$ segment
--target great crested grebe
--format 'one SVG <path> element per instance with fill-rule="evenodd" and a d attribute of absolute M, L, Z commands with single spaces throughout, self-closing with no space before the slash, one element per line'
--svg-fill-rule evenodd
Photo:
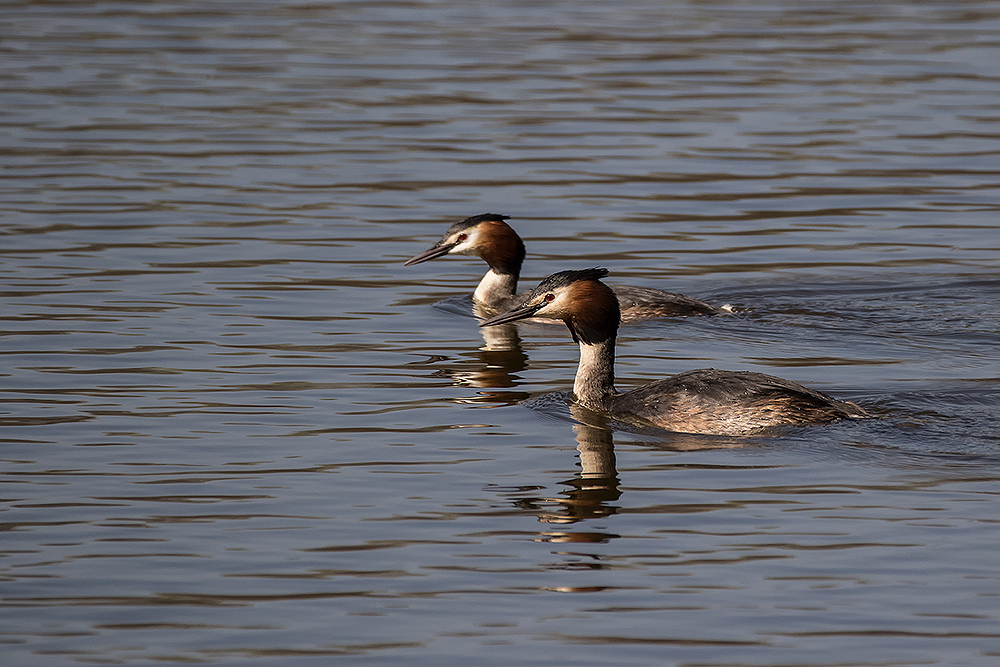
<path fill-rule="evenodd" d="M 599 280 L 609 274 L 605 268 L 593 268 L 553 274 L 545 279 L 509 311 L 481 322 L 484 327 L 530 318 L 562 320 L 580 347 L 580 359 L 573 389 L 577 402 L 585 407 L 627 422 L 653 426 L 676 432 L 718 435 L 745 435 L 766 427 L 796 424 L 826 423 L 846 418 L 863 418 L 871 416 L 856 404 L 839 400 L 791 381 L 760 373 L 708 369 L 692 370 L 619 394 L 614 386 L 614 355 L 619 316 L 618 302 L 612 290 Z"/>
<path fill-rule="evenodd" d="M 520 237 L 505 221 L 509 216 L 487 213 L 467 218 L 451 226 L 440 240 L 430 248 L 406 261 L 405 266 L 416 264 L 447 255 L 476 255 L 489 264 L 489 270 L 481 280 L 474 293 L 475 300 L 495 311 L 504 312 L 519 303 L 521 295 L 516 293 L 520 271 L 525 255 L 525 247 Z M 623 285 L 610 285 L 618 299 L 623 322 L 654 318 L 729 313 L 728 307 L 717 307 L 687 296 L 646 287 Z"/>

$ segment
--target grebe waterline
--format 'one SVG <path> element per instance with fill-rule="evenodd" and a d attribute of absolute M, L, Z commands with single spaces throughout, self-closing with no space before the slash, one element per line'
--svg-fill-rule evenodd
<path fill-rule="evenodd" d="M 517 295 L 517 285 L 525 254 L 525 244 L 516 232 L 506 221 L 510 216 L 487 213 L 467 218 L 452 225 L 441 239 L 430 248 L 404 262 L 405 267 L 449 255 L 471 255 L 480 257 L 490 266 L 474 292 L 475 301 L 497 312 L 505 312 L 520 302 L 527 293 Z M 618 299 L 623 323 L 653 318 L 720 314 L 732 311 L 727 307 L 717 307 L 687 296 L 647 287 L 624 285 L 610 285 Z"/>
<path fill-rule="evenodd" d="M 577 402 L 585 407 L 627 422 L 653 426 L 675 432 L 717 435 L 747 435 L 772 426 L 827 423 L 846 418 L 863 418 L 871 416 L 856 404 L 838 400 L 792 381 L 756 372 L 707 369 L 692 370 L 621 393 L 617 392 L 614 381 L 615 344 L 620 316 L 616 296 L 600 279 L 609 274 L 605 268 L 595 268 L 552 274 L 527 293 L 518 305 L 507 312 L 481 322 L 481 328 L 529 318 L 563 320 L 580 349 L 580 358 L 573 389 Z"/>

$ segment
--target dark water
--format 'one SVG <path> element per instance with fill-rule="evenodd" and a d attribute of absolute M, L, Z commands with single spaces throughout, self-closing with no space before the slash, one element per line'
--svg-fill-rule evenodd
<path fill-rule="evenodd" d="M 287 2 L 7 2 L 0 31 L 0 282 L 3 517 L 0 652 L 4 664 L 767 665 L 996 665 L 1000 659 L 1000 363 L 1000 3 L 996 2 L 423 2 Z M 769 371 L 864 404 L 879 420 L 789 430 L 775 437 L 715 438 L 629 430 L 566 405 L 578 353 L 562 328 L 524 324 L 508 349 L 491 349 L 461 306 L 485 267 L 469 257 L 401 267 L 458 219 L 486 211 L 510 214 L 529 247 L 524 286 L 555 270 L 603 264 L 622 282 L 661 287 L 736 307 L 738 316 L 651 323 L 622 330 L 617 374 L 622 388 L 689 368 L 712 367 Z"/>

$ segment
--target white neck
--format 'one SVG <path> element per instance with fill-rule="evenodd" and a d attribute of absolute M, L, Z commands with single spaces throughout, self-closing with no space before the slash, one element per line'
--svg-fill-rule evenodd
<path fill-rule="evenodd" d="M 509 299 L 515 295 L 517 282 L 517 276 L 497 273 L 494 269 L 490 269 L 481 280 L 474 293 L 474 298 L 482 303 L 493 306 L 498 305 L 503 301 Z"/>
<path fill-rule="evenodd" d="M 579 343 L 580 358 L 574 385 L 574 393 L 578 401 L 582 404 L 589 407 L 600 408 L 608 399 L 616 394 L 614 383 L 614 365 L 615 339 L 612 337 L 602 342 L 596 343 Z"/>

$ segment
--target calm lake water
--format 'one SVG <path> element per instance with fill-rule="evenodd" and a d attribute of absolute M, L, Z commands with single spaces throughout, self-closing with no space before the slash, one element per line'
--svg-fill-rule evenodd
<path fill-rule="evenodd" d="M 0 321 L 0 440 L 3 510 L 0 659 L 17 666 L 89 664 L 795 666 L 997 665 L 1000 649 L 1000 1 L 913 2 L 395 1 L 10 2 L 0 26 Z M 736 308 L 735 316 L 651 322 L 621 329 L 617 375 L 622 389 L 694 367 L 748 369 L 782 375 L 866 406 L 878 420 L 789 429 L 771 437 L 713 438 L 620 428 L 565 402 L 579 354 L 563 327 L 522 324 L 503 347 L 486 343 L 466 300 L 486 266 L 472 257 L 401 266 L 460 218 L 488 211 L 508 214 L 528 245 L 523 288 L 554 271 L 600 265 L 621 282 L 660 287 Z"/>

